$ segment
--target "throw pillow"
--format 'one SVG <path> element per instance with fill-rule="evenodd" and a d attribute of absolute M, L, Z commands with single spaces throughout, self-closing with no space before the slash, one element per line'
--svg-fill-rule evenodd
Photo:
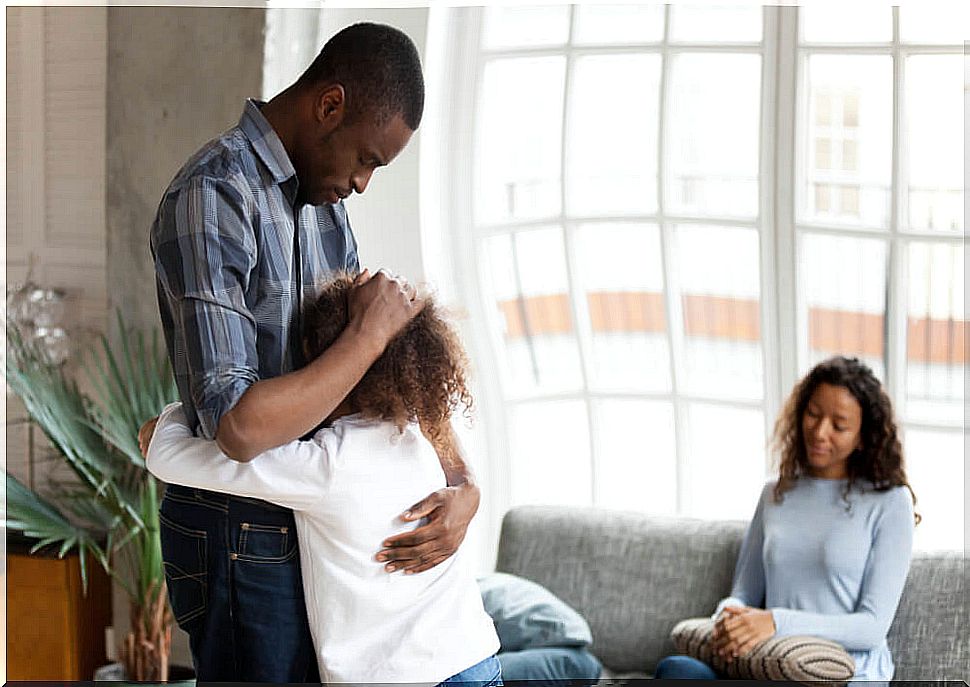
<path fill-rule="evenodd" d="M 505 573 L 493 573 L 478 580 L 485 610 L 494 621 L 503 652 L 546 647 L 577 647 L 589 645 L 593 640 L 588 624 L 577 612 L 543 587 L 529 580 Z"/>
<path fill-rule="evenodd" d="M 757 645 L 745 655 L 734 659 L 730 664 L 713 652 L 712 634 L 715 622 L 710 618 L 695 618 L 679 622 L 672 631 L 671 637 L 678 651 L 705 662 L 721 674 L 734 679 L 773 680 L 787 680 L 803 682 L 828 681 L 847 681 L 853 676 L 855 669 L 854 660 L 840 645 L 832 641 L 810 636 L 794 636 L 772 637 Z"/>

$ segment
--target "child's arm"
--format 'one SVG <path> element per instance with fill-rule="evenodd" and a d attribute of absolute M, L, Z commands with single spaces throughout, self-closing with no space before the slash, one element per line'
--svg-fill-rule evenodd
<path fill-rule="evenodd" d="M 242 463 L 227 458 L 214 441 L 194 437 L 187 423 L 180 403 L 167 406 L 160 416 L 147 452 L 147 466 L 151 473 L 166 482 L 237 495 L 263 499 L 295 510 L 306 510 L 323 497 L 328 485 L 331 472 L 330 458 L 335 448 L 332 435 L 326 435 L 323 441 L 295 441 L 261 453 L 252 462 Z"/>

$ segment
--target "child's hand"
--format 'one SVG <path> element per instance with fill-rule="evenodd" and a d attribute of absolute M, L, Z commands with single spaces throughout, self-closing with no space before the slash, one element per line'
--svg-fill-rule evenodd
<path fill-rule="evenodd" d="M 138 444 L 143 457 L 147 458 L 147 450 L 155 430 L 159 417 L 158 415 L 143 424 L 139 430 L 138 435 Z"/>

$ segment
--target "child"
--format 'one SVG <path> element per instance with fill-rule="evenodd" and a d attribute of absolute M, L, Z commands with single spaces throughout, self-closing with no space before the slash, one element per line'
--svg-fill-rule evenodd
<path fill-rule="evenodd" d="M 266 500 L 295 510 L 307 613 L 323 682 L 423 682 L 462 681 L 501 686 L 500 666 L 494 655 L 500 646 L 492 621 L 483 609 L 480 592 L 461 551 L 433 568 L 416 574 L 388 574 L 374 557 L 373 544 L 415 526 L 396 517 L 406 508 L 447 483 L 435 448 L 450 429 L 450 415 L 461 405 L 467 410 L 472 402 L 464 378 L 465 356 L 457 337 L 430 300 L 419 315 L 395 339 L 310 441 L 296 441 L 261 454 L 248 463 L 235 462 L 222 454 L 215 442 L 193 437 L 179 404 L 170 405 L 161 414 L 148 450 L 148 469 L 163 481 Z M 354 280 L 344 273 L 329 283 L 304 315 L 304 345 L 308 360 L 321 354 L 337 337 L 348 322 L 347 298 Z"/>

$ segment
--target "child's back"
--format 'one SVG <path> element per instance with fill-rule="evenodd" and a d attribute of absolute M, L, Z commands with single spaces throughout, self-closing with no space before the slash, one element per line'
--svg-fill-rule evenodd
<path fill-rule="evenodd" d="M 167 482 L 264 499 L 294 509 L 298 532 L 306 606 L 322 679 L 326 682 L 440 682 L 495 654 L 500 647 L 493 623 L 482 607 L 480 592 L 461 551 L 435 567 L 413 575 L 390 573 L 374 558 L 380 541 L 416 526 L 398 519 L 403 510 L 447 484 L 435 450 L 413 423 L 400 432 L 393 423 L 348 415 L 319 431 L 311 441 L 294 442 L 264 453 L 248 463 L 236 463 L 220 452 L 216 443 L 193 437 L 178 403 L 163 411 L 147 454 L 150 471 Z"/>
<path fill-rule="evenodd" d="M 314 440 L 327 445 L 328 487 L 315 505 L 297 513 L 307 609 L 324 681 L 413 682 L 443 680 L 494 654 L 500 648 L 492 621 L 484 611 L 478 587 L 461 550 L 443 563 L 419 574 L 387 573 L 375 558 L 375 545 L 393 535 L 415 528 L 415 523 L 403 523 L 398 517 L 406 508 L 447 485 L 437 454 L 415 425 L 409 425 L 402 434 L 392 423 L 365 419 L 357 415 L 338 419 L 331 428 L 321 430 Z"/>

